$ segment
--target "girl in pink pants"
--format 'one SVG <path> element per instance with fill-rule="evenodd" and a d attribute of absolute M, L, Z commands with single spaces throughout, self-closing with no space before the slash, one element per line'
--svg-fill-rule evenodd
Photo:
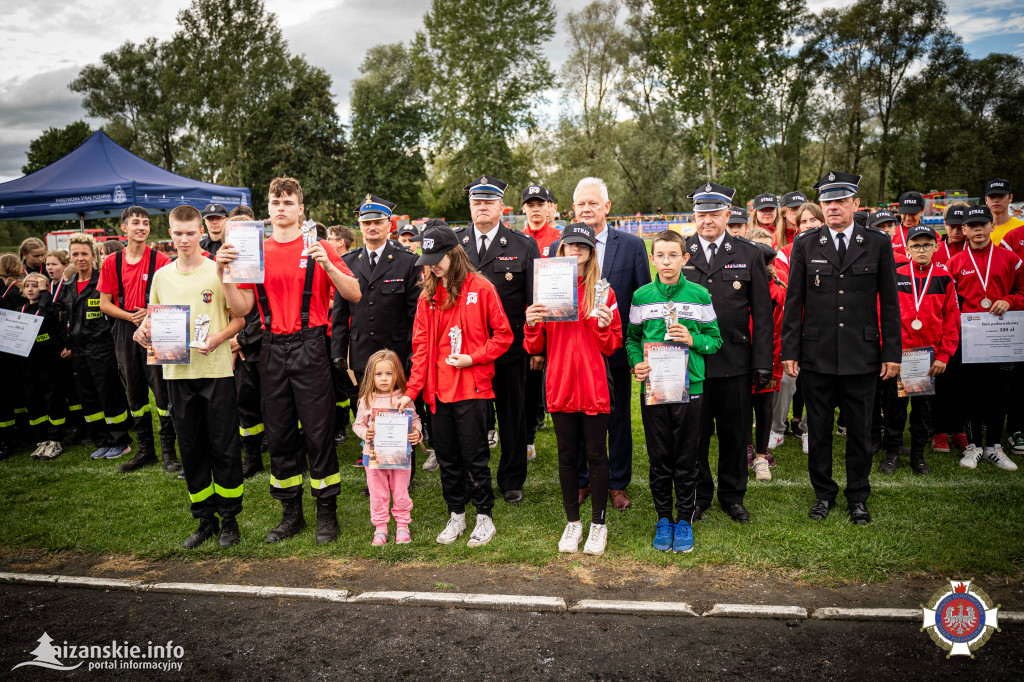
<path fill-rule="evenodd" d="M 406 380 L 400 360 L 392 350 L 380 350 L 369 358 L 359 393 L 357 414 L 353 427 L 353 432 L 363 440 L 363 459 L 370 499 L 370 516 L 375 529 L 372 546 L 384 546 L 388 539 L 389 504 L 397 525 L 395 544 L 406 544 L 411 542 L 409 526 L 413 504 L 408 491 L 411 475 L 411 461 L 402 468 L 374 468 L 370 460 L 375 457 L 373 451 L 375 409 L 397 409 L 406 388 Z M 414 447 L 421 438 L 421 425 L 418 416 L 412 411 L 412 432 L 408 437 L 410 447 Z"/>

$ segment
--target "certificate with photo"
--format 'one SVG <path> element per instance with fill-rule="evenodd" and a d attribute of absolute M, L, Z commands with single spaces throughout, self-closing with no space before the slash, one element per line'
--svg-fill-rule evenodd
<path fill-rule="evenodd" d="M 688 361 L 689 349 L 686 344 L 678 342 L 646 342 L 644 346 L 644 357 L 650 368 L 650 372 L 644 384 L 646 405 L 656 405 L 683 403 L 689 402 L 689 384 Z"/>
<path fill-rule="evenodd" d="M 372 469 L 410 469 L 412 447 L 408 438 L 412 431 L 413 412 L 386 408 L 373 408 L 372 414 L 374 434 L 370 447 L 368 466 Z"/>
<path fill-rule="evenodd" d="M 534 279 L 533 304 L 542 304 L 547 308 L 547 315 L 541 320 L 545 322 L 566 321 L 576 321 L 578 317 L 577 262 L 576 257 L 534 259 Z"/>
<path fill-rule="evenodd" d="M 928 375 L 934 360 L 934 348 L 929 346 L 903 350 L 900 373 L 897 377 L 897 388 L 899 397 L 929 396 L 935 394 L 935 386 L 934 377 Z"/>
<path fill-rule="evenodd" d="M 262 222 L 228 222 L 225 242 L 231 244 L 238 252 L 236 260 L 230 264 L 225 266 L 223 272 L 223 283 L 264 283 L 264 238 Z"/>
<path fill-rule="evenodd" d="M 40 328 L 44 318 L 40 316 L 0 309 L 0 351 L 22 357 L 28 357 L 35 343 Z"/>
<path fill-rule="evenodd" d="M 190 364 L 190 305 L 175 305 L 149 304 L 148 309 L 150 324 L 150 342 L 147 352 L 147 365 Z"/>
<path fill-rule="evenodd" d="M 1009 311 L 1001 315 L 995 315 L 988 313 L 961 313 L 961 342 L 963 363 L 1007 363 L 1024 362 L 1024 311 Z"/>

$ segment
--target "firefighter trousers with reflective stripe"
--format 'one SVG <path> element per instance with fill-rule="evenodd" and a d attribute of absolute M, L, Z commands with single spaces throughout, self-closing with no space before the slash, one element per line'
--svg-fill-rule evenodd
<path fill-rule="evenodd" d="M 76 388 L 82 407 L 82 414 L 93 443 L 98 447 L 126 446 L 130 445 L 128 405 L 123 385 L 119 377 L 116 357 L 112 346 L 72 351 L 72 364 Z"/>
<path fill-rule="evenodd" d="M 54 345 L 37 344 L 31 354 L 19 364 L 22 390 L 25 394 L 29 428 L 32 438 L 37 442 L 48 440 L 61 440 L 66 422 L 67 408 L 64 398 L 59 389 L 59 378 L 56 371 L 59 364 L 59 349 Z"/>
<path fill-rule="evenodd" d="M 334 442 L 335 403 L 327 347 L 323 339 L 325 327 L 316 327 L 285 335 L 264 333 L 260 362 L 263 414 L 271 462 L 271 495 L 278 500 L 293 499 L 302 495 L 303 457 L 308 455 L 311 494 L 316 498 L 336 497 L 340 488 L 340 472 Z M 303 427 L 300 435 L 299 421 Z"/>
<path fill-rule="evenodd" d="M 153 442 L 153 432 L 152 417 L 150 413 L 149 390 L 152 389 L 160 420 L 162 436 L 174 437 L 174 428 L 168 412 L 169 404 L 165 382 L 162 375 L 162 367 L 155 365 L 146 365 L 146 350 L 133 340 L 133 336 L 137 328 L 133 323 L 123 320 L 115 320 L 113 328 L 114 343 L 120 377 L 126 393 L 133 422 L 133 429 L 140 444 Z"/>
<path fill-rule="evenodd" d="M 215 513 L 222 517 L 235 516 L 241 511 L 243 485 L 241 447 L 238 428 L 235 387 L 233 377 L 168 380 L 166 383 L 183 471 L 191 504 L 191 512 L 194 517 L 212 519 Z"/>
<path fill-rule="evenodd" d="M 264 431 L 261 403 L 261 386 L 258 362 L 250 361 L 244 361 L 238 357 L 234 369 L 234 383 L 236 389 L 240 435 L 244 437 L 262 435 Z"/>

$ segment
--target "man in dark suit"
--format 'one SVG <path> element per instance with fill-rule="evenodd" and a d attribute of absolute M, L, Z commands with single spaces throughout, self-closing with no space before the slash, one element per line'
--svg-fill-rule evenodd
<path fill-rule="evenodd" d="M 809 437 L 808 467 L 817 500 L 808 514 L 814 521 L 826 518 L 835 504 L 838 488 L 832 477 L 832 432 L 835 406 L 838 402 L 847 430 L 845 459 L 847 476 L 846 496 L 851 523 L 862 525 L 871 521 L 866 502 L 870 493 L 871 444 L 870 437 L 876 378 L 889 379 L 898 375 L 902 356 L 900 311 L 891 238 L 879 229 L 855 225 L 854 214 L 860 202 L 856 195 L 861 176 L 830 171 L 816 185 L 826 225 L 803 232 L 794 242 L 782 330 L 782 358 L 785 371 L 792 377 L 799 373 L 806 406 Z"/>
<path fill-rule="evenodd" d="M 771 381 L 773 350 L 772 306 L 763 256 L 754 244 L 741 237 L 731 236 L 726 230 L 735 189 L 708 182 L 687 196 L 694 202 L 696 233 L 686 240 L 690 257 L 682 272 L 687 279 L 706 288 L 710 292 L 723 341 L 721 350 L 705 359 L 704 393 L 698 455 L 699 479 L 697 489 L 695 520 L 710 507 L 716 489 L 708 458 L 712 434 L 717 432 L 719 448 L 718 471 L 718 501 L 734 522 L 749 522 L 749 514 L 743 503 L 747 485 L 746 439 L 752 427 L 752 389 L 761 390 Z"/>
<path fill-rule="evenodd" d="M 361 382 L 369 356 L 385 348 L 395 351 L 407 369 L 412 351 L 412 328 L 420 290 L 419 285 L 421 269 L 415 266 L 416 256 L 401 248 L 388 239 L 391 215 L 395 204 L 368 194 L 357 210 L 360 227 L 364 240 L 365 247 L 348 251 L 342 259 L 359 282 L 362 298 L 354 304 L 336 293 L 332 318 L 332 355 L 334 367 L 346 370 L 351 366 L 358 386 Z"/>
<path fill-rule="evenodd" d="M 601 268 L 601 276 L 609 282 L 621 311 L 629 311 L 635 291 L 652 280 L 645 241 L 639 237 L 608 227 L 606 219 L 611 207 L 607 186 L 600 178 L 588 177 L 579 181 L 573 194 L 573 208 L 577 219 L 595 230 L 597 245 L 597 254 Z M 623 324 L 623 346 L 607 360 L 610 372 L 613 405 L 609 421 L 609 489 L 613 507 L 621 512 L 632 505 L 625 490 L 631 479 L 632 463 L 631 397 L 632 393 L 631 374 L 625 352 L 625 335 L 629 325 Z M 581 452 L 579 485 L 581 503 L 589 493 L 589 477 L 585 456 Z M 561 241 L 555 241 L 550 246 L 549 255 L 556 255 Z"/>
<path fill-rule="evenodd" d="M 500 222 L 503 207 L 503 195 L 508 183 L 487 175 L 483 175 L 465 188 L 468 194 L 473 225 L 456 230 L 456 236 L 474 267 L 494 285 L 513 332 L 514 340 L 511 346 L 495 363 L 493 385 L 501 454 L 496 480 L 506 502 L 517 505 L 523 501 L 523 488 L 527 471 L 525 407 L 525 390 L 528 360 L 523 344 L 526 309 L 532 300 L 534 260 L 540 257 L 536 242 L 521 232 L 509 229 Z"/>

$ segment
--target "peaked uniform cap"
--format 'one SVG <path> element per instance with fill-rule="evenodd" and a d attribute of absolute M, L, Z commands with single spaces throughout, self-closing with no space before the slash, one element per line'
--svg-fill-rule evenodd
<path fill-rule="evenodd" d="M 855 196 L 862 176 L 830 170 L 812 188 L 818 191 L 818 201 L 833 201 Z"/>

